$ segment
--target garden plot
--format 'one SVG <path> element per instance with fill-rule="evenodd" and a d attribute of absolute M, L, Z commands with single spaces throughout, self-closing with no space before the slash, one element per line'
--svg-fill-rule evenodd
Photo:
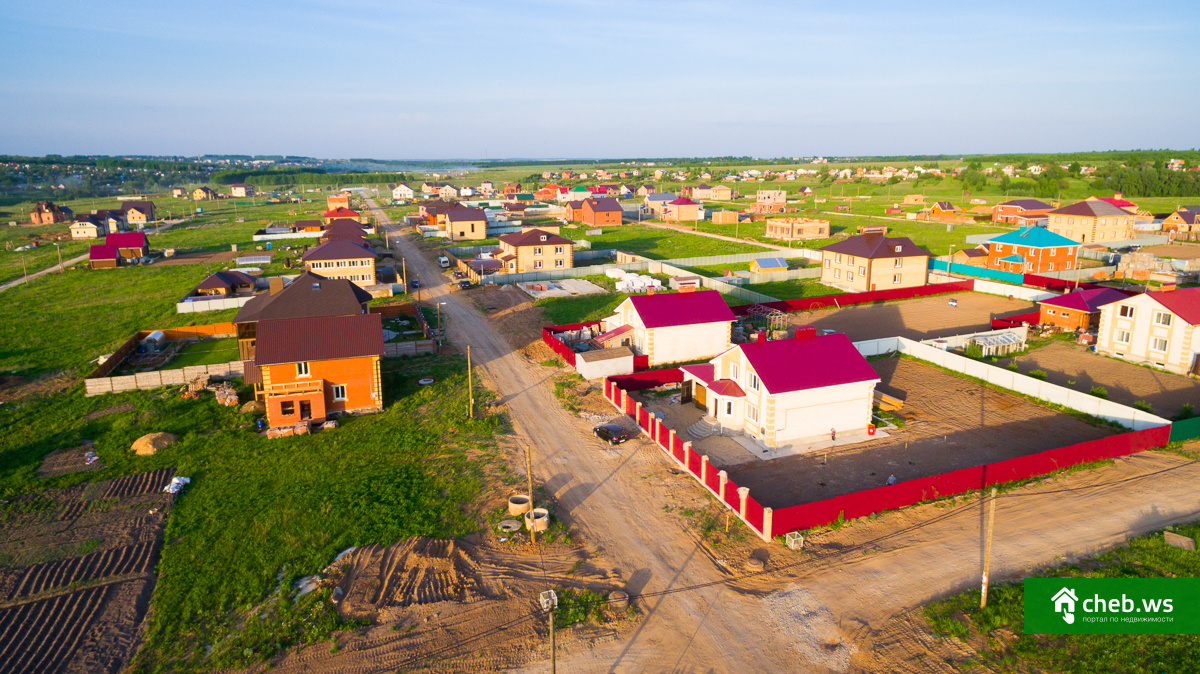
<path fill-rule="evenodd" d="M 384 343 L 395 343 L 425 339 L 425 334 L 416 317 L 400 316 L 382 318 Z"/>

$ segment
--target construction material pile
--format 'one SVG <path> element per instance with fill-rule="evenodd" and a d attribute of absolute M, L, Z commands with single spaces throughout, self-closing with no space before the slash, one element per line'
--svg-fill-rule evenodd
<path fill-rule="evenodd" d="M 662 282 L 650 276 L 629 272 L 617 279 L 616 288 L 617 292 L 632 293 L 645 293 L 652 289 L 656 290 L 662 288 Z"/>

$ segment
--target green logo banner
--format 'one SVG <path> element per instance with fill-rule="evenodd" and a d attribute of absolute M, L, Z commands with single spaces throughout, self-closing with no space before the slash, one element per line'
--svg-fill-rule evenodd
<path fill-rule="evenodd" d="M 1024 580 L 1024 630 L 1026 634 L 1200 634 L 1200 578 L 1153 579 L 1137 578 L 1030 578 Z"/>

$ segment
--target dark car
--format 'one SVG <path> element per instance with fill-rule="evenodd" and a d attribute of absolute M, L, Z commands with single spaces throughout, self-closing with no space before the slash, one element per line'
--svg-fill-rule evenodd
<path fill-rule="evenodd" d="M 611 445 L 618 445 L 630 439 L 630 432 L 620 425 L 613 423 L 598 425 L 593 430 L 594 435 L 598 438 L 609 443 Z"/>
<path fill-rule="evenodd" d="M 467 280 L 462 280 L 458 282 L 458 287 L 462 290 L 469 290 L 472 286 L 471 281 Z"/>
<path fill-rule="evenodd" d="M 453 273 L 453 277 L 456 279 L 462 279 L 466 278 L 466 273 L 460 270 L 455 270 Z"/>
<path fill-rule="evenodd" d="M 411 288 L 416 289 L 420 287 L 420 280 L 415 278 L 410 281 Z"/>

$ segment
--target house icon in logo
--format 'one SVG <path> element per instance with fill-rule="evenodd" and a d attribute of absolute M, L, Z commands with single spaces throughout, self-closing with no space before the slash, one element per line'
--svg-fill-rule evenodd
<path fill-rule="evenodd" d="M 1068 624 L 1073 624 L 1074 620 L 1075 605 L 1077 600 L 1074 590 L 1064 587 L 1057 592 L 1052 599 L 1055 608 L 1055 612 L 1062 613 L 1063 620 Z"/>

